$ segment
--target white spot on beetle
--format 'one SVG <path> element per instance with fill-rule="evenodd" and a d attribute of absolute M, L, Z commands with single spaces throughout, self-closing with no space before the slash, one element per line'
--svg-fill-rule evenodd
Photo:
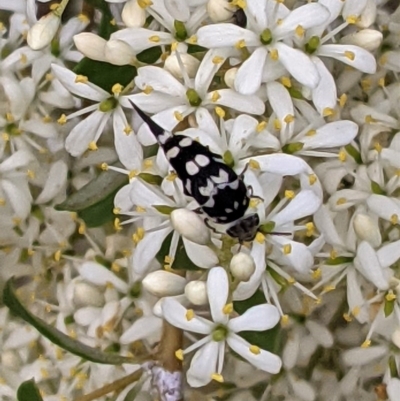
<path fill-rule="evenodd" d="M 170 136 L 165 130 L 162 134 L 157 137 L 157 141 L 158 140 L 160 144 L 165 144 L 165 143 Z"/>
<path fill-rule="evenodd" d="M 233 209 L 227 208 L 225 208 L 225 212 L 228 213 L 232 213 L 233 211 Z"/>
<path fill-rule="evenodd" d="M 199 154 L 195 156 L 195 161 L 199 166 L 203 167 L 207 166 L 210 162 L 210 160 L 207 156 L 200 154 Z"/>
<path fill-rule="evenodd" d="M 190 146 L 192 143 L 193 142 L 191 138 L 186 137 L 181 140 L 180 139 L 179 146 L 184 147 Z"/>
<path fill-rule="evenodd" d="M 191 194 L 191 181 L 192 180 L 188 179 L 187 178 L 185 186 L 188 193 Z"/>
<path fill-rule="evenodd" d="M 202 205 L 202 207 L 207 207 L 209 208 L 214 207 L 215 203 L 215 201 L 213 197 L 210 197 L 205 204 Z"/>
<path fill-rule="evenodd" d="M 188 174 L 192 176 L 197 174 L 199 171 L 199 167 L 192 161 L 190 161 L 186 163 L 186 170 Z"/>
<path fill-rule="evenodd" d="M 166 152 L 166 155 L 168 159 L 171 159 L 176 157 L 180 152 L 180 151 L 179 147 L 175 146 L 174 146 Z"/>
<path fill-rule="evenodd" d="M 233 181 L 229 184 L 230 188 L 234 190 L 238 189 L 239 184 L 239 180 L 237 179 L 234 181 Z"/>
<path fill-rule="evenodd" d="M 239 204 L 236 200 L 234 203 L 234 209 L 238 209 L 239 205 Z"/>
<path fill-rule="evenodd" d="M 211 176 L 212 180 L 216 183 L 226 183 L 229 177 L 228 178 L 228 173 L 222 169 L 220 169 L 219 172 L 219 176 Z"/>
<path fill-rule="evenodd" d="M 207 180 L 207 186 L 203 187 L 199 187 L 199 191 L 201 195 L 208 197 L 210 196 L 214 188 L 214 186 L 211 180 Z"/>

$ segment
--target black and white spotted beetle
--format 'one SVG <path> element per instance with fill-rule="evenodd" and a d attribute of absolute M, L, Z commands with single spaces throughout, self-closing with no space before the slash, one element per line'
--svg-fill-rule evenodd
<path fill-rule="evenodd" d="M 257 232 L 259 221 L 258 213 L 244 216 L 250 201 L 248 190 L 241 175 L 239 177 L 229 166 L 225 164 L 221 156 L 212 152 L 208 148 L 186 136 L 180 135 L 173 135 L 162 128 L 134 104 L 131 102 L 138 114 L 149 127 L 164 151 L 169 162 L 176 172 L 177 176 L 182 180 L 185 195 L 193 197 L 200 206 L 200 210 L 217 223 L 224 224 L 233 223 L 226 232 L 232 237 L 237 238 L 240 243 L 253 240 Z"/>

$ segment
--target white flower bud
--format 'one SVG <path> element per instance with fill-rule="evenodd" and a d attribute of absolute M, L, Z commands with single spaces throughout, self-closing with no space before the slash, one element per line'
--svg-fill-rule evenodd
<path fill-rule="evenodd" d="M 179 53 L 179 55 L 187 73 L 190 78 L 195 78 L 200 62 L 193 56 L 189 54 L 185 53 Z M 175 53 L 174 53 L 167 57 L 165 61 L 164 68 L 177 78 L 180 79 L 183 77 L 182 72 Z"/>
<path fill-rule="evenodd" d="M 210 230 L 206 226 L 203 221 L 199 216 L 199 215 L 192 211 L 187 209 L 175 209 L 171 214 L 171 221 L 174 229 L 184 237 L 189 240 L 198 244 L 202 245 L 206 245 L 210 240 Z"/>
<path fill-rule="evenodd" d="M 226 71 L 225 75 L 224 76 L 224 81 L 227 86 L 232 89 L 234 89 L 234 84 L 236 77 L 238 69 L 237 67 L 233 67 Z"/>
<path fill-rule="evenodd" d="M 354 217 L 353 222 L 353 226 L 356 233 L 360 240 L 364 240 L 370 243 L 372 247 L 376 248 L 380 246 L 382 242 L 382 240 L 379 228 L 378 223 L 368 215 L 360 213 Z"/>
<path fill-rule="evenodd" d="M 185 295 L 190 302 L 195 305 L 203 305 L 207 304 L 208 300 L 206 285 L 206 282 L 197 280 L 188 283 L 185 288 Z"/>
<path fill-rule="evenodd" d="M 345 36 L 339 41 L 343 44 L 347 44 L 359 46 L 369 51 L 373 51 L 377 49 L 381 44 L 383 37 L 382 33 L 376 30 L 370 29 L 365 29 Z"/>
<path fill-rule="evenodd" d="M 74 305 L 78 307 L 84 307 L 89 306 L 98 307 L 103 306 L 105 301 L 103 293 L 96 287 L 84 282 L 78 282 L 74 287 L 74 295 L 73 299 L 74 301 Z"/>
<path fill-rule="evenodd" d="M 392 338 L 391 338 L 393 343 L 400 349 L 400 327 L 397 327 L 392 334 Z"/>
<path fill-rule="evenodd" d="M 59 28 L 61 22 L 60 17 L 56 15 L 52 12 L 44 16 L 31 27 L 28 32 L 27 38 L 27 42 L 30 47 L 34 50 L 39 50 L 45 47 L 50 44 L 57 32 Z"/>
<path fill-rule="evenodd" d="M 186 283 L 186 279 L 176 274 L 162 270 L 158 270 L 150 273 L 146 276 L 142 282 L 144 288 L 152 294 L 158 297 L 172 296 L 182 294 L 184 290 Z"/>
<path fill-rule="evenodd" d="M 121 66 L 124 65 L 132 64 L 135 59 L 135 54 L 133 50 L 125 41 L 119 40 L 113 39 L 115 40 L 110 40 L 106 43 L 105 48 L 105 57 L 108 62 L 112 64 Z"/>
<path fill-rule="evenodd" d="M 74 36 L 74 41 L 75 45 L 80 52 L 85 56 L 93 60 L 100 61 L 106 61 L 105 54 L 105 48 L 107 41 L 99 36 L 95 34 L 87 32 L 83 32 Z"/>
<path fill-rule="evenodd" d="M 255 271 L 255 264 L 253 258 L 249 255 L 243 252 L 239 252 L 232 257 L 230 264 L 230 270 L 233 276 L 241 281 L 247 282 Z"/>
<path fill-rule="evenodd" d="M 140 7 L 136 0 L 128 0 L 125 4 L 122 12 L 121 17 L 123 21 L 127 27 L 143 27 L 146 21 L 146 12 L 144 8 Z"/>
<path fill-rule="evenodd" d="M 213 23 L 223 22 L 229 20 L 232 16 L 235 10 L 230 4 L 229 0 L 209 0 L 206 7 L 208 15 Z"/>
<path fill-rule="evenodd" d="M 9 370 L 19 371 L 22 365 L 22 361 L 19 355 L 13 350 L 4 350 L 1 355 L 1 365 L 4 369 Z"/>
<path fill-rule="evenodd" d="M 363 28 L 367 28 L 371 26 L 375 22 L 377 14 L 377 7 L 375 1 L 376 0 L 368 0 L 366 6 L 362 12 L 359 21 L 355 24 L 359 27 Z"/>

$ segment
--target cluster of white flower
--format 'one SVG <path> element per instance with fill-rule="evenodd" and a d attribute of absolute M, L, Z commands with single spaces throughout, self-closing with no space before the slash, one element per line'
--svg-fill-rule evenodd
<path fill-rule="evenodd" d="M 58 5 L 48 0 L 0 0 L 0 237 L 0 283 L 5 305 L 0 306 L 0 398 L 9 401 L 33 377 L 41 393 L 35 400 L 152 400 L 154 396 L 162 401 L 225 399 L 231 401 L 400 400 L 400 391 L 400 159 L 400 5 L 394 0 L 63 0 Z M 258 214 L 259 224 L 253 240 L 242 243 L 228 235 L 230 224 L 218 224 L 201 211 L 172 166 L 149 126 L 141 120 L 133 104 L 150 116 L 160 129 L 196 140 L 219 157 L 249 187 L 248 213 Z M 9 308 L 26 321 L 10 314 Z"/>

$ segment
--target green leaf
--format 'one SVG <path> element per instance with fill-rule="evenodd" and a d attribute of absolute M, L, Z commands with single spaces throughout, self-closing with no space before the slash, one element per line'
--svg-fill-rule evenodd
<path fill-rule="evenodd" d="M 16 289 L 28 283 L 31 279 L 26 276 L 16 279 L 13 277 L 7 281 L 3 293 L 3 303 L 14 313 L 19 317 L 32 326 L 53 343 L 63 349 L 86 360 L 102 364 L 120 365 L 124 363 L 134 364 L 139 362 L 134 358 L 130 358 L 110 353 L 105 353 L 98 349 L 90 347 L 68 336 L 47 323 L 40 318 L 32 314 L 19 300 L 16 294 Z"/>
<path fill-rule="evenodd" d="M 279 323 L 274 328 L 269 330 L 263 331 L 245 331 L 237 333 L 242 337 L 250 343 L 250 344 L 255 345 L 265 350 L 278 354 L 280 353 L 283 343 L 283 338 Z M 261 291 L 257 291 L 252 297 L 243 301 L 237 301 L 233 302 L 235 311 L 241 315 L 250 308 L 256 305 L 262 304 L 266 303 L 265 296 Z"/>
<path fill-rule="evenodd" d="M 76 74 L 86 76 L 89 80 L 92 83 L 111 93 L 111 90 L 114 85 L 118 83 L 125 87 L 132 81 L 137 74 L 137 70 L 136 67 L 128 65 L 120 66 L 113 65 L 109 63 L 89 59 L 85 57 L 75 66 L 73 70 Z"/>
<path fill-rule="evenodd" d="M 349 144 L 345 146 L 345 149 L 348 153 L 355 161 L 358 164 L 363 164 L 361 154 L 354 146 Z"/>
<path fill-rule="evenodd" d="M 172 269 L 179 270 L 187 270 L 191 271 L 200 270 L 201 268 L 193 263 L 190 259 L 187 254 L 181 237 L 179 240 L 175 257 L 171 266 Z M 169 251 L 173 233 L 170 233 L 165 239 L 161 247 L 156 256 L 156 258 L 160 264 L 165 265 L 165 257 L 169 255 Z"/>
<path fill-rule="evenodd" d="M 110 10 L 108 3 L 104 0 L 86 0 L 86 2 L 90 4 L 95 8 L 99 10 L 101 14 L 100 24 L 99 25 L 98 32 L 99 36 L 107 40 L 108 40 L 112 33 L 117 31 L 117 27 L 115 23 L 113 23 L 114 18 Z"/>
<path fill-rule="evenodd" d="M 108 170 L 101 173 L 93 180 L 73 194 L 62 203 L 55 206 L 56 210 L 65 211 L 72 211 L 77 213 L 79 217 L 83 219 L 85 223 L 88 227 L 97 227 L 102 225 L 107 222 L 112 221 L 114 217 L 113 211 L 114 205 L 114 198 L 119 189 L 129 183 L 128 177 L 115 171 Z"/>
<path fill-rule="evenodd" d="M 153 64 L 157 62 L 158 61 L 162 54 L 162 50 L 160 46 L 157 46 L 144 50 L 136 55 L 136 57 L 140 62 L 148 64 Z"/>
<path fill-rule="evenodd" d="M 43 401 L 43 400 L 34 380 L 35 379 L 32 379 L 21 383 L 17 391 L 17 400 L 20 401 Z"/>

